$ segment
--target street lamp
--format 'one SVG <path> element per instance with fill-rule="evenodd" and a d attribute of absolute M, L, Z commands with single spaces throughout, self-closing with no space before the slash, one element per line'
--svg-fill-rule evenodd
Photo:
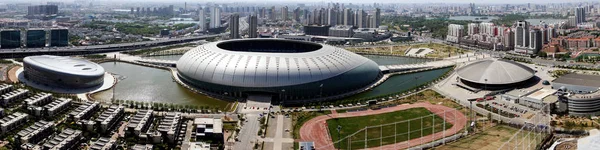
<path fill-rule="evenodd" d="M 283 89 L 281 90 L 281 94 L 280 98 L 282 102 L 280 103 L 284 104 L 284 99 L 285 101 L 284 95 L 285 89 Z"/>
<path fill-rule="evenodd" d="M 337 127 L 338 136 L 338 140 L 341 140 L 340 133 L 340 132 L 342 128 L 341 124 L 340 126 L 339 124 Z M 341 142 L 338 142 L 338 149 L 341 149 L 341 144 L 340 146 Z"/>

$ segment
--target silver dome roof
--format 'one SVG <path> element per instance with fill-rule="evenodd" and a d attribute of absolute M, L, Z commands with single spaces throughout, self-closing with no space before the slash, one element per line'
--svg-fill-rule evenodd
<path fill-rule="evenodd" d="M 233 40 L 208 43 L 197 47 L 187 52 L 181 57 L 177 63 L 177 68 L 180 74 L 184 75 L 199 81 L 231 86 L 242 87 L 273 87 L 295 85 L 313 82 L 331 78 L 349 71 L 368 62 L 370 66 L 377 68 L 376 63 L 366 58 L 343 49 L 327 45 L 306 42 L 277 39 L 243 39 L 241 40 Z M 218 44 L 232 41 L 234 45 L 236 41 L 247 42 L 251 42 L 251 45 L 259 45 L 263 42 L 300 44 L 300 46 L 296 45 L 290 45 L 284 48 L 288 50 L 292 47 L 306 47 L 301 44 L 309 44 L 308 47 L 317 48 L 312 50 L 293 50 L 293 52 L 275 52 L 271 49 L 262 51 L 249 51 L 239 50 L 247 48 L 236 44 L 237 50 L 227 50 Z"/>
<path fill-rule="evenodd" d="M 474 62 L 463 67 L 457 70 L 457 74 L 461 79 L 476 83 L 483 84 L 508 84 L 521 82 L 529 79 L 534 76 L 535 71 L 529 67 L 512 61 L 507 60 L 495 59 L 488 59 L 490 60 L 485 60 Z"/>

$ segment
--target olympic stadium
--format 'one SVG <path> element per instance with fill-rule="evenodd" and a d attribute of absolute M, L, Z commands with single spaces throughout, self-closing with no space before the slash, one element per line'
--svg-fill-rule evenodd
<path fill-rule="evenodd" d="M 105 72 L 103 67 L 95 63 L 83 59 L 68 57 L 44 55 L 39 56 L 31 56 L 23 58 L 23 72 L 26 79 L 30 81 L 48 86 L 66 88 L 71 88 L 75 89 L 88 88 L 103 85 Z"/>
<path fill-rule="evenodd" d="M 208 43 L 197 47 L 185 53 L 176 63 L 179 78 L 184 82 L 204 91 L 236 98 L 243 98 L 249 95 L 268 95 L 277 100 L 306 100 L 338 95 L 362 89 L 374 83 L 383 76 L 377 64 L 372 60 L 337 47 L 315 43 L 278 39 L 240 39 Z"/>

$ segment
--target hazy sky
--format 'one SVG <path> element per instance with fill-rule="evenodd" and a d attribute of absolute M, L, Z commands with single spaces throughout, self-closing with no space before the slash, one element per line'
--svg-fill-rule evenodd
<path fill-rule="evenodd" d="M 134 2 L 156 2 L 179 3 L 187 2 L 190 3 L 195 3 L 218 2 L 255 2 L 259 3 L 272 2 L 299 2 L 303 3 L 320 2 L 329 2 L 352 3 L 368 3 L 370 4 L 374 2 L 383 3 L 472 3 L 499 3 L 503 4 L 510 3 L 556 3 L 581 2 L 591 2 L 594 0 L 375 0 L 371 1 L 359 0 L 92 0 L 98 2 L 117 2 L 121 3 Z M 37 3 L 44 3 L 48 1 L 72 2 L 75 0 L 0 0 L 0 3 L 24 2 Z"/>

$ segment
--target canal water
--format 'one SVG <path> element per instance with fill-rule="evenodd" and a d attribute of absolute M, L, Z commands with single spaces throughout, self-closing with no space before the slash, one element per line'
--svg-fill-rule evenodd
<path fill-rule="evenodd" d="M 412 88 L 425 83 L 430 82 L 441 77 L 443 74 L 452 69 L 453 68 L 449 67 L 440 69 L 427 71 L 408 74 L 396 75 L 389 78 L 384 82 L 376 87 L 366 92 L 365 92 L 345 98 L 346 99 L 366 99 L 375 98 L 375 97 L 388 95 L 401 92 L 405 92 Z"/>
<path fill-rule="evenodd" d="M 130 100 L 144 102 L 153 102 L 170 103 L 182 105 L 192 105 L 218 107 L 224 109 L 228 103 L 220 100 L 211 98 L 203 95 L 194 93 L 174 82 L 169 71 L 155 68 L 147 67 L 120 62 L 107 62 L 99 64 L 108 72 L 116 74 L 120 81 L 116 84 L 115 99 L 124 100 Z M 93 95 L 95 99 L 110 100 L 112 97 L 112 90 L 107 90 Z"/>
<path fill-rule="evenodd" d="M 145 102 L 154 102 L 169 103 L 185 105 L 189 105 L 210 106 L 214 107 L 225 108 L 228 102 L 223 101 L 205 96 L 201 94 L 196 94 L 181 86 L 172 80 L 170 72 L 165 70 L 119 62 L 107 62 L 99 64 L 108 72 L 115 73 L 120 80 L 116 85 L 115 98 L 122 100 L 129 100 Z M 417 73 L 392 76 L 386 81 L 370 91 L 349 97 L 349 99 L 357 99 L 368 98 L 391 94 L 405 91 L 423 83 L 429 82 L 438 78 L 451 68 L 445 68 L 436 70 L 421 72 Z M 391 56 L 363 55 L 381 65 L 407 64 L 420 63 L 427 61 L 426 59 Z M 104 100 L 110 100 L 112 97 L 112 89 L 94 94 L 94 98 Z M 172 55 L 168 56 L 161 56 L 147 57 L 153 59 L 177 60 L 183 55 Z"/>

